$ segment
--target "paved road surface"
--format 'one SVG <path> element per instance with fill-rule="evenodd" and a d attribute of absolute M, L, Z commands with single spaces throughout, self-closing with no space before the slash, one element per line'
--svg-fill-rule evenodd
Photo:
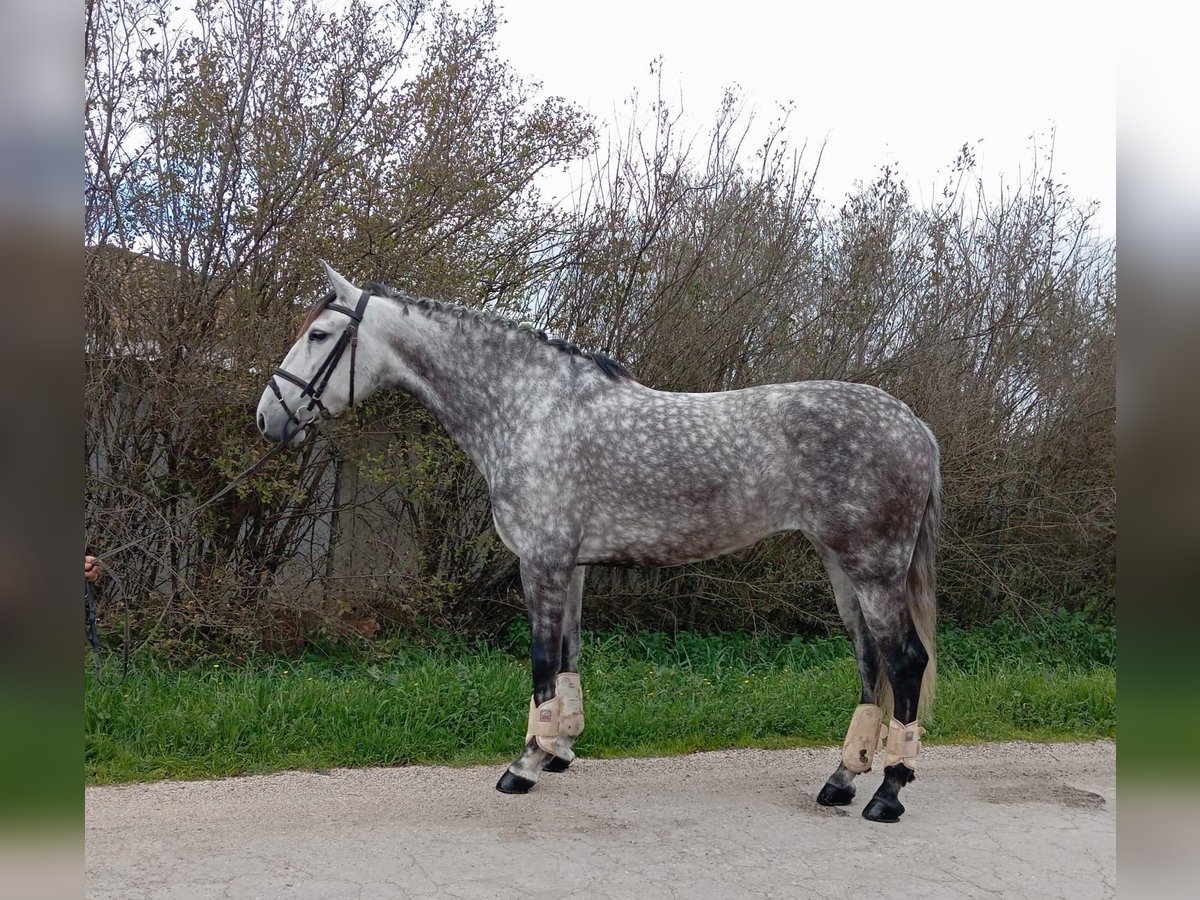
<path fill-rule="evenodd" d="M 285 774 L 208 782 L 158 783 L 86 790 L 86 863 L 89 898 L 146 898 L 357 898 L 624 898 L 913 897 L 1112 897 L 1115 880 L 1115 745 L 1102 742 L 1080 745 L 997 744 L 974 747 L 929 747 L 922 755 L 919 779 L 902 794 L 909 810 L 898 825 L 873 824 L 860 817 L 862 806 L 880 780 L 878 773 L 860 777 L 859 797 L 850 808 L 819 808 L 813 798 L 837 759 L 837 750 L 727 751 L 661 759 L 581 760 L 564 775 L 545 775 L 531 794 L 512 798 L 492 790 L 501 768 L 422 767 Z"/>

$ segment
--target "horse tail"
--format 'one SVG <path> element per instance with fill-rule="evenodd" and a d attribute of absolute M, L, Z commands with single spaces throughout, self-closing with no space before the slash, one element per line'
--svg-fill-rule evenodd
<path fill-rule="evenodd" d="M 919 530 L 907 577 L 907 602 L 916 632 L 928 655 L 928 661 L 923 675 L 918 704 L 918 716 L 924 716 L 932 709 L 937 678 L 936 629 L 937 610 L 936 593 L 936 553 L 942 516 L 941 500 L 940 452 L 936 439 L 927 425 L 922 424 L 931 441 L 934 452 L 933 478 Z"/>

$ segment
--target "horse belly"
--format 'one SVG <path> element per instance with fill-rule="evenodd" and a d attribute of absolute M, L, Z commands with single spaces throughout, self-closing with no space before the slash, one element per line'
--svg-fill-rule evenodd
<path fill-rule="evenodd" d="M 750 546 L 769 535 L 786 529 L 785 523 L 761 515 L 759 510 L 753 515 L 707 517 L 701 522 L 690 516 L 678 518 L 647 516 L 640 521 L 626 521 L 616 518 L 607 525 L 594 519 L 590 520 L 580 548 L 580 563 L 637 566 L 672 566 L 710 559 Z"/>

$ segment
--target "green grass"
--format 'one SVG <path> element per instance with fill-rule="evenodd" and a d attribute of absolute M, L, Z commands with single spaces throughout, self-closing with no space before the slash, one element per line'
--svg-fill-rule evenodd
<path fill-rule="evenodd" d="M 504 649 L 447 638 L 439 642 L 386 645 L 367 656 L 310 654 L 298 659 L 262 659 L 234 665 L 218 660 L 178 668 L 140 658 L 124 684 L 103 686 L 87 678 L 85 710 L 85 773 L 90 784 L 164 778 L 200 778 L 281 770 L 417 763 L 501 763 L 512 759 L 521 744 L 530 689 L 529 669 L 518 637 Z M 840 743 L 857 697 L 857 676 L 849 644 L 845 639 L 783 641 L 738 635 L 672 637 L 656 634 L 585 635 L 582 670 L 588 726 L 576 749 L 585 756 L 657 755 L 731 747 L 779 747 Z M 1004 620 L 981 630 L 946 632 L 940 641 L 941 679 L 936 714 L 927 723 L 931 743 L 1008 739 L 1083 739 L 1116 735 L 1115 639 L 1112 631 L 1063 615 L 1030 632 Z"/>

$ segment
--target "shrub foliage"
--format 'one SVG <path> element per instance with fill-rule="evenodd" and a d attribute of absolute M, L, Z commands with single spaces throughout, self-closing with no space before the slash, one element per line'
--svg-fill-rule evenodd
<path fill-rule="evenodd" d="M 143 535 L 148 542 L 114 560 L 143 639 L 298 648 L 317 634 L 375 636 L 419 623 L 498 633 L 520 612 L 515 561 L 494 537 L 484 482 L 430 418 L 405 396 L 382 396 L 294 456 L 283 456 L 220 504 L 155 535 L 155 530 L 216 491 L 264 450 L 251 413 L 269 372 L 290 344 L 301 308 L 321 292 L 321 257 L 353 277 L 509 314 L 618 357 L 651 387 L 699 392 L 815 377 L 870 382 L 893 392 L 930 423 L 943 445 L 946 516 L 940 563 L 941 609 L 964 624 L 1055 609 L 1106 611 L 1115 600 L 1115 248 L 1041 158 L 1026 182 L 989 195 L 975 174 L 971 146 L 961 148 L 935 198 L 918 204 L 892 167 L 884 167 L 836 204 L 819 198 L 819 152 L 790 143 L 788 116 L 763 124 L 730 92 L 702 135 L 684 132 L 679 111 L 659 96 L 632 108 L 622 130 L 602 145 L 587 114 L 520 77 L 496 51 L 497 13 L 487 5 L 468 15 L 415 0 L 379 7 L 354 1 L 334 15 L 315 0 L 202 0 L 182 19 L 165 0 L 87 2 L 85 148 L 86 536 L 96 553 Z M 594 570 L 589 576 L 588 623 L 688 630 L 821 632 L 838 624 L 822 569 L 799 536 L 781 536 L 719 561 L 658 571 Z M 586 177 L 573 206 L 546 202 L 538 176 L 582 160 Z"/>

